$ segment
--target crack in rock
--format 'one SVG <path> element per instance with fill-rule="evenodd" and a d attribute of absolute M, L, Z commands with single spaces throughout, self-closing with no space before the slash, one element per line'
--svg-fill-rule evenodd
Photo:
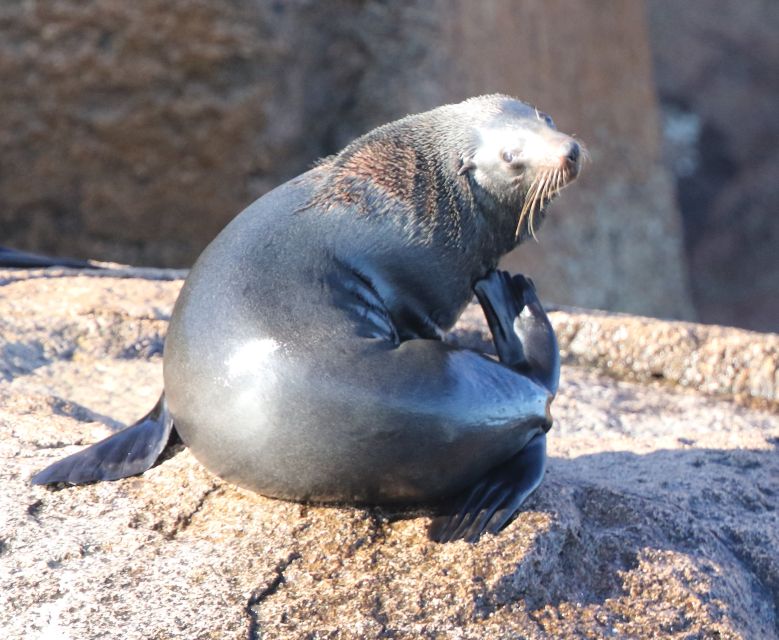
<path fill-rule="evenodd" d="M 176 536 L 187 529 L 190 525 L 194 517 L 204 506 L 207 500 L 214 492 L 220 488 L 221 483 L 215 483 L 208 488 L 200 497 L 192 510 L 186 513 L 182 513 L 178 515 L 170 530 L 165 533 L 165 538 L 169 540 L 176 538 Z"/>
<path fill-rule="evenodd" d="M 275 594 L 285 581 L 284 573 L 293 562 L 301 558 L 301 555 L 297 552 L 293 552 L 284 560 L 278 563 L 274 570 L 276 575 L 271 582 L 264 587 L 255 589 L 250 596 L 245 607 L 245 611 L 249 618 L 248 640 L 256 640 L 261 637 L 260 632 L 258 614 L 256 607 L 264 601 Z"/>

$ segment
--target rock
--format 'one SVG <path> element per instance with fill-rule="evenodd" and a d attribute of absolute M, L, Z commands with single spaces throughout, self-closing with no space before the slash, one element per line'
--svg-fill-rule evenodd
<path fill-rule="evenodd" d="M 663 382 L 693 389 L 705 394 L 725 396 L 747 404 L 768 406 L 779 405 L 779 334 L 765 334 L 726 327 L 681 322 L 661 321 L 651 318 L 572 308 L 550 308 L 550 316 L 555 328 L 564 362 L 601 371 L 616 378 L 644 382 Z M 491 339 L 487 328 L 481 324 L 481 310 L 473 304 L 463 315 L 463 322 L 469 328 L 467 332 L 458 332 L 459 343 L 478 349 Z"/>
<path fill-rule="evenodd" d="M 657 104 L 653 88 L 646 22 L 641 3 L 616 3 L 606 12 L 598 0 L 563 2 L 492 0 L 480 3 L 416 0 L 399 3 L 365 0 L 206 3 L 201 0 L 100 0 L 86 5 L 80 0 L 59 0 L 55 3 L 11 2 L 0 7 L 0 120 L 5 124 L 0 134 L 0 238 L 4 244 L 48 253 L 162 266 L 189 266 L 220 228 L 251 201 L 374 127 L 407 114 L 479 94 L 500 91 L 519 96 L 553 113 L 559 128 L 578 134 L 588 145 L 592 159 L 575 188 L 561 197 L 552 214 L 556 224 L 543 228 L 544 245 L 508 259 L 515 270 L 532 265 L 540 285 L 555 302 L 688 319 L 692 317 L 680 227 L 669 174 L 662 165 Z"/>
<path fill-rule="evenodd" d="M 776 246 L 779 242 L 779 221 L 775 214 L 779 197 L 779 157 L 775 151 L 779 141 L 779 124 L 775 115 L 779 84 L 779 4 L 770 0 L 700 0 L 692 4 L 670 0 L 648 0 L 650 32 L 659 95 L 664 113 L 667 155 L 673 170 L 683 217 L 693 296 L 700 319 L 706 322 L 734 325 L 764 331 L 779 331 L 779 297 L 775 295 L 779 274 Z"/>
<path fill-rule="evenodd" d="M 507 530 L 476 543 L 433 544 L 425 537 L 432 507 L 409 510 L 302 505 L 264 498 L 232 486 L 211 475 L 183 448 L 139 478 L 54 490 L 29 485 L 32 472 L 133 420 L 152 405 L 161 387 L 161 346 L 166 322 L 181 283 L 177 273 L 88 273 L 54 270 L 0 273 L 0 455 L 3 459 L 0 492 L 0 628 L 6 638 L 200 638 L 509 638 L 513 637 L 766 638 L 779 637 L 778 417 L 775 404 L 760 409 L 702 393 L 709 390 L 765 394 L 761 385 L 737 383 L 738 369 L 700 367 L 695 388 L 683 388 L 696 350 L 729 344 L 728 358 L 750 367 L 749 349 L 757 345 L 760 367 L 777 367 L 776 336 L 740 332 L 627 317 L 559 311 L 553 315 L 569 359 L 589 366 L 566 365 L 550 438 L 550 463 L 546 481 Z M 472 307 L 455 332 L 454 340 L 483 346 L 484 322 Z M 668 381 L 645 382 L 657 369 Z M 776 398 L 776 377 L 768 395 Z"/>

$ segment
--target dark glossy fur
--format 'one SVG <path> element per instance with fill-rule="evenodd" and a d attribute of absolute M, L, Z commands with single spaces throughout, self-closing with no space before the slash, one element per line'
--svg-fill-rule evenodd
<path fill-rule="evenodd" d="M 35 483 L 76 482 L 116 478 L 117 459 L 145 441 L 147 454 L 125 472 L 138 474 L 151 465 L 171 435 L 170 422 L 199 460 L 221 477 L 264 494 L 285 499 L 370 503 L 433 501 L 465 492 L 457 507 L 435 522 L 430 535 L 437 540 L 476 539 L 485 531 L 496 532 L 510 520 L 543 477 L 546 432 L 551 425 L 549 406 L 558 386 L 559 356 L 553 330 L 529 280 L 494 270 L 500 258 L 528 234 L 527 221 L 517 220 L 529 194 L 538 196 L 538 218 L 549 199 L 578 173 L 578 145 L 552 128 L 546 116 L 518 101 L 497 94 L 450 105 L 377 128 L 309 171 L 260 198 L 233 221 L 206 249 L 190 273 L 174 310 L 164 351 L 165 398 L 156 414 L 113 436 L 111 447 L 94 446 L 55 464 L 32 479 Z M 500 361 L 440 341 L 476 292 L 493 334 Z M 503 165 L 500 157 L 521 158 L 523 149 L 541 149 L 544 153 Z M 553 175 L 542 193 L 537 179 Z"/>
<path fill-rule="evenodd" d="M 84 268 L 99 269 L 100 267 L 87 261 L 69 258 L 47 256 L 18 250 L 0 246 L 0 267 L 17 268 L 44 268 L 56 266 L 75 268 Z"/>

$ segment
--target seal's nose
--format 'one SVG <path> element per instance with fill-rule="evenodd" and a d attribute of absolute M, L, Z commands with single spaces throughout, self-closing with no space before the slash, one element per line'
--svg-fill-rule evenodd
<path fill-rule="evenodd" d="M 568 140 L 560 145 L 559 155 L 561 167 L 565 169 L 570 179 L 574 178 L 578 175 L 580 167 L 581 149 L 579 144 L 574 140 Z"/>
<path fill-rule="evenodd" d="M 580 155 L 580 145 L 575 141 L 571 140 L 564 143 L 561 150 L 561 157 L 565 159 L 569 163 L 573 165 L 577 165 Z"/>

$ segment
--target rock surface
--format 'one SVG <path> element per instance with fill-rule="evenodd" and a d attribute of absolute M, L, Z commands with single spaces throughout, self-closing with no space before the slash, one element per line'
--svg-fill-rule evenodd
<path fill-rule="evenodd" d="M 681 3 L 674 0 L 648 0 L 648 14 L 658 90 L 663 108 L 669 160 L 677 181 L 677 191 L 685 225 L 686 252 L 689 260 L 692 289 L 696 309 L 705 321 L 767 331 L 779 331 L 779 261 L 776 250 L 779 243 L 779 219 L 776 214 L 779 197 L 779 157 L 775 151 L 779 143 L 779 121 L 775 116 L 779 97 L 779 4 L 773 0 L 701 0 Z"/>
<path fill-rule="evenodd" d="M 733 638 L 779 638 L 779 457 L 779 418 L 774 404 L 760 409 L 703 394 L 699 389 L 777 397 L 775 336 L 625 317 L 558 311 L 553 316 L 569 361 L 591 365 L 565 367 L 550 440 L 550 464 L 545 483 L 512 525 L 476 544 L 433 544 L 425 537 L 431 511 L 316 507 L 271 500 L 233 487 L 208 473 L 184 448 L 139 478 L 59 490 L 30 486 L 29 476 L 40 467 L 122 426 L 150 407 L 161 389 L 161 342 L 181 280 L 166 272 L 90 275 L 64 270 L 0 272 L 0 629 L 3 638 L 219 638 Z M 485 326 L 475 309 L 469 309 L 453 339 L 481 345 Z M 696 352 L 713 365 L 690 377 Z M 670 383 L 694 379 L 693 390 Z M 649 381 L 658 370 L 667 381 Z"/>
<path fill-rule="evenodd" d="M 662 164 L 657 103 L 653 88 L 647 30 L 642 2 L 622 2 L 603 12 L 601 0 L 526 1 L 408 0 L 388 3 L 380 0 L 311 0 L 207 2 L 200 0 L 59 0 L 55 2 L 0 2 L 0 157 L 0 242 L 45 253 L 166 266 L 189 266 L 221 227 L 254 199 L 309 167 L 317 158 L 337 152 L 353 138 L 389 120 L 475 95 L 499 91 L 520 96 L 552 113 L 560 129 L 577 134 L 588 145 L 592 161 L 577 184 L 555 204 L 554 223 L 543 230 L 544 244 L 511 259 L 516 270 L 533 263 L 540 284 L 554 302 L 681 318 L 692 316 L 678 215 L 669 174 Z"/>

